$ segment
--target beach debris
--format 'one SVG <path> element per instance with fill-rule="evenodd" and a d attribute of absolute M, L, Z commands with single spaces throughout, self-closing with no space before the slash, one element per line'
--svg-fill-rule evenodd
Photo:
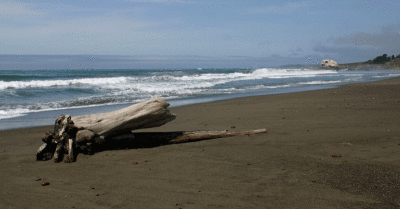
<path fill-rule="evenodd" d="M 349 146 L 354 145 L 352 143 L 348 142 L 342 142 L 344 143 L 340 143 L 340 145 Z"/>
<path fill-rule="evenodd" d="M 132 133 L 132 130 L 156 127 L 160 126 L 175 119 L 176 115 L 169 112 L 168 108 L 169 104 L 162 98 L 157 98 L 148 101 L 133 105 L 123 109 L 107 113 L 72 117 L 69 115 L 62 115 L 56 118 L 54 132 L 47 132 L 42 139 L 44 143 L 38 150 L 36 154 L 37 161 L 53 159 L 56 162 L 64 161 L 65 163 L 75 162 L 78 153 L 89 154 L 93 154 L 98 151 L 120 148 L 133 148 L 154 147 L 164 145 L 227 137 L 252 134 L 267 133 L 267 129 L 262 129 L 238 132 L 218 131 L 188 131 L 166 132 L 136 132 Z"/>
<path fill-rule="evenodd" d="M 132 163 L 134 164 L 132 165 L 137 165 L 139 163 L 136 161 Z"/>
<path fill-rule="evenodd" d="M 46 186 L 51 184 L 50 183 L 46 181 L 46 182 L 41 183 L 42 186 Z"/>

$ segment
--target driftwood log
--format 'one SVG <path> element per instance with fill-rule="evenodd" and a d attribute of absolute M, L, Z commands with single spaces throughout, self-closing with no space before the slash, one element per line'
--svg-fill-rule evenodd
<path fill-rule="evenodd" d="M 120 134 L 121 132 L 148 128 L 157 127 L 175 119 L 176 115 L 170 113 L 167 108 L 171 105 L 162 98 L 158 98 L 144 102 L 139 103 L 117 111 L 100 114 L 86 115 L 73 117 L 72 119 L 76 127 L 83 127 L 99 135 L 106 137 L 111 135 Z"/>
<path fill-rule="evenodd" d="M 75 162 L 78 153 L 92 154 L 95 152 L 107 149 L 145 147 L 150 147 L 159 146 L 163 144 L 171 144 L 234 136 L 241 135 L 247 135 L 261 133 L 266 133 L 267 129 L 263 129 L 241 132 L 212 131 L 176 132 L 162 132 L 132 133 L 132 130 L 157 127 L 175 119 L 176 115 L 170 113 L 167 109 L 169 105 L 163 98 L 157 98 L 149 101 L 133 105 L 123 109 L 107 113 L 72 117 L 69 115 L 62 115 L 56 118 L 54 132 L 47 132 L 42 139 L 44 143 L 38 150 L 36 156 L 38 160 L 49 160 L 53 158 L 55 163 L 62 160 L 65 162 Z"/>

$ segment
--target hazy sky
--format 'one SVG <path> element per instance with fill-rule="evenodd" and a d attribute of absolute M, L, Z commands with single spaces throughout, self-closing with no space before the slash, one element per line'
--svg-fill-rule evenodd
<path fill-rule="evenodd" d="M 35 1 L 21 0 L 0 0 L 0 54 L 33 55 L 115 55 L 140 56 L 185 56 L 216 57 L 245 57 L 270 61 L 271 65 L 280 64 L 301 64 L 317 62 L 328 58 L 337 60 L 339 63 L 369 60 L 384 53 L 396 55 L 400 53 L 400 0 L 339 0 L 331 1 L 273 0 L 269 1 L 263 0 L 97 0 L 74 1 L 42 0 Z"/>

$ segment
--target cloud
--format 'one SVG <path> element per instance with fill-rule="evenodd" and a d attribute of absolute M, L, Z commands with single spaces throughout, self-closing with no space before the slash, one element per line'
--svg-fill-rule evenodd
<path fill-rule="evenodd" d="M 184 68 L 188 69 L 201 68 L 254 68 L 278 66 L 285 64 L 298 64 L 303 61 L 300 59 L 286 58 L 276 55 L 273 57 L 264 58 L 244 57 L 222 57 L 188 56 L 137 56 L 93 55 L 22 55 L 18 56 L 14 55 L 0 55 L 0 61 L 3 63 L 0 66 L 0 70 L 6 69 L 10 70 L 21 69 L 117 69 L 158 69 L 171 69 Z M 279 61 L 275 61 L 278 57 Z"/>
<path fill-rule="evenodd" d="M 123 0 L 122 1 L 126 2 L 130 2 L 147 3 L 191 3 L 190 1 L 182 0 Z"/>
<path fill-rule="evenodd" d="M 394 54 L 395 55 L 400 54 L 400 50 L 399 46 L 400 40 L 400 23 L 382 26 L 378 32 L 363 31 L 345 35 L 339 37 L 333 38 L 332 37 L 328 39 L 323 44 L 322 42 L 315 44 L 312 48 L 314 52 L 321 53 L 325 57 L 329 57 L 337 59 L 342 62 L 351 62 L 366 61 L 374 58 L 379 55 L 386 54 L 390 55 Z"/>
<path fill-rule="evenodd" d="M 304 50 L 299 47 L 297 47 L 296 52 L 304 52 L 302 51 Z"/>
<path fill-rule="evenodd" d="M 323 58 L 324 59 L 333 59 L 341 63 L 352 62 L 366 61 L 370 59 L 371 59 L 379 54 L 379 51 L 374 48 L 363 48 L 359 47 L 341 46 L 332 46 L 320 45 L 316 45 L 312 48 L 314 52 L 319 53 Z"/>
<path fill-rule="evenodd" d="M 18 1 L 12 0 L 7 0 L 3 2 L 0 2 L 0 18 L 3 19 L 9 19 L 26 18 L 32 16 L 39 16 L 44 14 L 43 12 L 39 12 L 31 8 L 34 5 L 30 4 L 24 3 Z"/>
<path fill-rule="evenodd" d="M 364 32 L 360 32 L 360 33 L 355 34 L 344 37 L 339 38 L 335 40 L 335 43 L 339 45 L 348 45 L 357 47 L 358 46 L 372 46 L 378 49 L 384 49 L 389 51 L 397 49 L 400 42 L 400 35 L 399 33 L 389 32 L 385 32 L 381 34 L 373 34 Z"/>
<path fill-rule="evenodd" d="M 286 4 L 282 6 L 274 6 L 262 7 L 252 8 L 247 10 L 247 13 L 254 14 L 287 14 L 295 12 L 293 11 L 298 11 L 305 8 L 313 7 L 314 5 L 313 1 L 307 1 L 300 3 L 296 1 L 295 1 Z"/>
<path fill-rule="evenodd" d="M 177 41 L 182 39 L 180 31 L 170 30 L 174 25 L 179 24 L 179 20 L 174 19 L 154 20 L 145 20 L 117 15 L 109 16 L 97 16 L 81 17 L 68 19 L 54 19 L 49 22 L 45 22 L 38 25 L 33 25 L 22 27 L 15 27 L 10 25 L 0 29 L 0 40 L 4 40 L 0 43 L 0 54 L 11 54 L 19 51 L 30 54 L 134 54 L 138 53 L 143 54 L 167 54 L 173 51 L 183 50 L 183 46 L 177 46 L 167 40 Z"/>
<path fill-rule="evenodd" d="M 177 24 L 179 20 L 170 20 L 168 19 L 160 21 L 143 20 L 131 18 L 117 17 L 91 16 L 89 17 L 84 17 L 71 19 L 62 21 L 63 20 L 54 20 L 42 26 L 33 26 L 21 28 L 3 28 L 0 32 L 0 37 L 5 38 L 27 38 L 44 37 L 54 35 L 67 35 L 92 34 L 98 36 L 103 34 L 126 35 L 135 32 L 148 31 L 150 29 L 162 26 Z"/>

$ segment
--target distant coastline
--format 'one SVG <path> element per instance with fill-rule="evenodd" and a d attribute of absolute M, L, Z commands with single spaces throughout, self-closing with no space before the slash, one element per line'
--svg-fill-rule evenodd
<path fill-rule="evenodd" d="M 400 70 L 400 63 L 391 65 L 389 64 L 370 64 L 363 62 L 358 62 L 356 63 L 348 63 L 340 64 L 339 63 L 337 67 L 326 67 L 319 65 L 287 65 L 279 66 L 282 68 L 299 69 L 318 69 L 341 70 L 346 69 L 350 70 L 367 69 L 373 69 L 392 70 Z"/>
<path fill-rule="evenodd" d="M 391 69 L 396 70 L 400 70 L 400 58 L 399 60 L 398 58 L 397 63 L 375 64 L 371 64 L 363 62 L 359 63 L 353 63 L 339 64 L 339 67 L 337 68 L 344 69 L 357 69 L 366 68 L 383 69 L 387 70 Z"/>
<path fill-rule="evenodd" d="M 340 64 L 339 63 L 337 67 L 325 67 L 320 64 L 314 65 L 303 65 L 299 64 L 291 65 L 282 65 L 281 68 L 295 68 L 328 69 L 339 69 L 337 70 L 346 69 L 350 70 L 365 69 L 369 69 L 396 70 L 400 70 L 400 55 L 395 56 L 397 57 L 392 56 L 391 58 L 384 54 L 384 55 L 376 57 L 374 60 L 370 60 L 362 62 L 346 63 Z"/>
<path fill-rule="evenodd" d="M 338 68 L 341 69 L 347 69 L 352 70 L 370 68 L 379 69 L 383 69 L 387 70 L 391 69 L 396 70 L 400 70 L 400 64 L 395 65 L 379 64 L 375 64 L 357 63 L 348 63 L 344 64 L 339 64 Z"/>
<path fill-rule="evenodd" d="M 363 62 L 351 63 L 339 64 L 338 68 L 343 69 L 345 68 L 350 69 L 370 68 L 383 69 L 400 69 L 400 54 L 395 57 L 394 55 L 390 56 L 386 55 L 388 54 L 384 54 L 380 56 L 378 56 L 372 60 L 370 60 Z"/>

